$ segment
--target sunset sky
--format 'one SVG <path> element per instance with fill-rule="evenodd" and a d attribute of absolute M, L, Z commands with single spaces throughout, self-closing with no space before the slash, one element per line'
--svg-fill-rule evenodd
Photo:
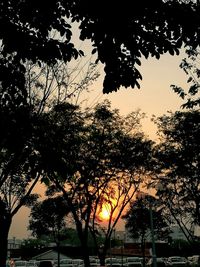
<path fill-rule="evenodd" d="M 143 60 L 140 69 L 143 79 L 140 83 L 142 89 L 129 89 L 121 88 L 118 92 L 114 92 L 103 96 L 102 89 L 103 67 L 100 70 L 102 74 L 98 82 L 94 84 L 92 91 L 84 95 L 84 98 L 87 98 L 86 105 L 91 106 L 98 101 L 100 102 L 104 99 L 110 100 L 113 108 L 118 108 L 121 114 L 125 115 L 139 108 L 146 113 L 147 117 L 143 123 L 143 128 L 146 134 L 152 139 L 156 140 L 156 128 L 150 121 L 151 116 L 154 115 L 158 116 L 165 114 L 170 110 L 174 111 L 179 109 L 182 101 L 172 90 L 170 87 L 171 84 L 182 86 L 186 85 L 187 76 L 184 73 L 179 67 L 181 60 L 184 56 L 182 52 L 179 56 L 172 56 L 168 54 L 162 56 L 159 60 L 151 58 L 147 60 Z M 27 229 L 29 210 L 24 208 L 14 217 L 12 226 L 10 231 L 9 238 L 27 238 L 28 234 Z"/>
<path fill-rule="evenodd" d="M 151 116 L 154 115 L 158 116 L 167 113 L 167 111 L 174 111 L 180 109 L 181 104 L 183 104 L 183 100 L 178 95 L 174 93 L 170 87 L 173 84 L 187 88 L 187 77 L 183 70 L 178 67 L 185 55 L 183 51 L 179 56 L 172 56 L 168 54 L 164 55 L 158 60 L 154 58 L 143 59 L 139 69 L 143 79 L 140 83 L 141 87 L 140 89 L 136 88 L 131 88 L 127 89 L 122 87 L 119 91 L 103 95 L 102 88 L 103 66 L 102 69 L 102 75 L 99 83 L 94 84 L 95 89 L 84 97 L 88 97 L 87 105 L 90 106 L 97 101 L 101 101 L 104 99 L 109 99 L 113 108 L 118 108 L 121 114 L 125 115 L 139 108 L 142 112 L 146 113 L 147 118 L 143 122 L 143 128 L 146 134 L 152 139 L 156 139 L 156 128 L 150 120 Z"/>

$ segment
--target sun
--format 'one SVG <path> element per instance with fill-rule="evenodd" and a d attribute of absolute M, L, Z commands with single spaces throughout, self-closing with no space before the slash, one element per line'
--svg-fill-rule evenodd
<path fill-rule="evenodd" d="M 107 204 L 103 204 L 102 208 L 99 214 L 99 217 L 104 220 L 108 220 L 110 217 L 110 209 L 108 205 Z"/>

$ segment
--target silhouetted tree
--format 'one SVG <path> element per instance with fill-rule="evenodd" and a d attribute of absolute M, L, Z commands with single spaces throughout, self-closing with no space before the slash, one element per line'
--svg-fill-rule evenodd
<path fill-rule="evenodd" d="M 131 202 L 129 208 L 124 216 L 122 217 L 125 221 L 125 226 L 128 231 L 130 237 L 139 240 L 141 243 L 141 247 L 143 258 L 143 266 L 145 266 L 145 243 L 147 239 L 151 241 L 152 234 L 155 235 L 155 239 L 167 240 L 170 232 L 169 227 L 165 218 L 162 214 L 162 209 L 158 209 L 158 205 L 157 200 L 155 197 L 145 194 L 141 197 L 136 196 L 136 199 Z M 153 223 L 153 229 L 151 228 Z"/>
<path fill-rule="evenodd" d="M 38 238 L 42 237 L 44 235 L 49 235 L 56 244 L 57 245 L 58 253 L 58 266 L 60 266 L 60 242 L 65 239 L 66 239 L 66 218 L 69 212 L 69 209 L 67 204 L 65 200 L 60 196 L 53 198 L 48 198 L 41 202 L 37 203 L 32 207 L 30 215 L 29 226 L 29 230 L 31 230 L 32 234 Z"/>
<path fill-rule="evenodd" d="M 101 261 L 105 260 L 106 252 L 109 246 L 109 241 L 113 230 L 124 209 L 144 179 L 150 165 L 151 155 L 151 148 L 152 142 L 145 138 L 144 134 L 139 129 L 141 116 L 140 112 L 134 112 L 126 117 L 121 117 L 118 110 L 111 110 L 110 103 L 106 101 L 93 108 L 95 109 L 84 112 L 80 112 L 78 108 L 71 105 L 59 105 L 51 112 L 47 114 L 44 122 L 44 132 L 45 139 L 38 143 L 38 151 L 40 151 L 47 181 L 53 186 L 50 191 L 54 189 L 60 190 L 68 204 L 73 216 L 81 243 L 85 265 L 89 267 L 89 255 L 87 246 L 89 230 L 93 234 L 97 247 L 100 245 L 97 241 L 98 231 L 96 225 L 99 221 L 99 213 L 103 204 L 108 204 L 110 207 L 110 215 L 105 237 L 104 249 Z M 48 124 L 45 126 L 45 120 Z"/>
<path fill-rule="evenodd" d="M 102 1 L 94 5 L 93 1 L 64 1 L 52 0 L 45 6 L 39 1 L 30 0 L 28 1 L 9 1 L 3 0 L 0 7 L 1 26 L 0 36 L 2 47 L 0 62 L 1 78 L 3 91 L 9 88 L 24 95 L 23 101 L 26 100 L 24 84 L 24 78 L 25 70 L 23 64 L 27 59 L 33 62 L 53 64 L 60 60 L 68 62 L 81 56 L 83 52 L 75 48 L 75 44 L 72 40 L 73 34 L 73 29 L 71 29 L 71 22 L 75 22 L 79 23 L 80 34 L 79 38 L 82 40 L 91 40 L 93 48 L 93 53 L 96 53 L 98 60 L 105 65 L 104 93 L 110 92 L 118 90 L 120 86 L 129 87 L 139 86 L 139 81 L 142 77 L 136 66 L 141 64 L 140 58 L 143 56 L 147 58 L 151 56 L 158 58 L 163 54 L 169 52 L 171 55 L 178 54 L 183 44 L 189 44 L 195 47 L 199 44 L 199 5 L 193 1 L 168 1 L 156 0 L 152 3 L 146 0 L 123 4 L 113 1 L 108 5 L 107 1 Z M 188 21 L 191 22 L 188 28 Z"/>
<path fill-rule="evenodd" d="M 96 64 L 89 62 L 88 63 L 78 62 L 71 67 L 60 62 L 51 67 L 42 63 L 40 68 L 30 63 L 26 63 L 26 78 L 27 100 L 26 106 L 22 104 L 19 99 L 13 102 L 9 95 L 2 92 L 2 98 L 0 98 L 0 146 L 1 150 L 0 155 L 0 193 L 2 205 L 0 217 L 0 242 L 2 249 L 0 252 L 0 266 L 4 266 L 7 256 L 7 240 L 9 231 L 13 218 L 23 205 L 29 206 L 34 203 L 30 200 L 35 200 L 36 195 L 31 195 L 37 182 L 41 179 L 41 162 L 39 154 L 37 150 L 37 144 L 40 139 L 45 138 L 45 136 L 41 137 L 43 126 L 43 116 L 56 104 L 68 101 L 74 103 L 78 102 L 80 93 L 84 90 L 88 90 L 89 85 L 98 78 L 98 74 L 96 70 Z M 16 94 L 16 99 L 21 97 Z M 77 75 L 81 73 L 81 76 Z"/>
<path fill-rule="evenodd" d="M 188 85 L 188 88 L 183 88 L 179 86 L 175 85 L 171 85 L 173 91 L 177 93 L 181 98 L 185 100 L 186 98 L 186 102 L 181 107 L 189 109 L 197 107 L 197 109 L 200 105 L 199 91 L 200 89 L 200 61 L 200 52 L 199 45 L 197 48 L 187 47 L 186 51 L 187 57 L 188 58 L 184 58 L 181 63 L 180 66 L 186 74 L 188 77 L 187 81 Z"/>
<path fill-rule="evenodd" d="M 156 149 L 156 155 L 158 162 L 158 176 L 155 180 L 155 185 L 159 199 L 163 202 L 170 217 L 178 223 L 186 237 L 190 240 L 194 239 L 193 232 L 193 228 L 195 224 L 200 225 L 200 212 L 199 208 L 200 198 L 199 184 L 200 150 L 200 144 L 199 140 L 200 132 L 200 114 L 198 110 L 194 111 L 176 112 L 171 112 L 167 115 L 155 118 L 155 122 L 158 127 L 158 133 L 161 139 Z"/>
<path fill-rule="evenodd" d="M 28 61 L 39 66 L 45 63 L 51 67 L 61 61 L 68 62 L 85 54 L 74 46 L 72 39 L 71 21 L 79 23 L 80 35 L 81 40 L 91 40 L 97 60 L 104 64 L 105 77 L 103 87 L 103 93 L 119 90 L 120 86 L 129 87 L 139 86 L 139 81 L 142 77 L 135 65 L 140 65 L 140 57 L 154 56 L 158 58 L 165 53 L 178 54 L 183 44 L 188 44 L 196 47 L 199 43 L 199 6 L 192 2 L 155 0 L 153 4 L 145 0 L 140 1 L 134 4 L 134 10 L 131 3 L 122 4 L 112 1 L 109 5 L 104 1 L 94 5 L 93 1 L 66 1 L 50 0 L 46 6 L 41 1 L 33 0 L 17 1 L 13 0 L 9 1 L 3 0 L 0 5 L 0 21 L 2 26 L 0 30 L 0 119 L 1 131 L 0 135 L 1 157 L 1 185 L 8 177 L 13 176 L 13 169 L 19 166 L 15 173 L 25 175 L 27 166 L 24 161 L 31 157 L 31 167 L 28 172 L 32 178 L 39 177 L 39 160 L 33 144 L 38 139 L 32 135 L 39 129 L 39 120 L 33 111 L 34 107 L 29 105 L 29 93 L 26 86 L 26 65 Z M 4 266 L 6 258 L 4 252 L 0 252 L 0 266 Z M 191 22 L 188 28 L 188 21 Z"/>

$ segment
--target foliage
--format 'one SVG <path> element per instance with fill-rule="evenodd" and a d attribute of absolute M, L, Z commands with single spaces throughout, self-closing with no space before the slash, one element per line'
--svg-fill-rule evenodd
<path fill-rule="evenodd" d="M 41 137 L 40 134 L 45 132 L 47 113 L 37 117 L 35 102 L 39 111 L 42 104 L 42 111 L 46 112 L 49 107 L 44 105 L 44 98 L 40 98 L 43 102 L 38 102 L 38 95 L 47 97 L 49 88 L 39 82 L 33 83 L 39 93 L 31 96 L 27 82 L 27 64 L 31 63 L 43 70 L 43 62 L 49 66 L 57 66 L 61 63 L 76 60 L 85 53 L 76 48 L 72 40 L 72 30 L 70 24 L 74 22 L 79 23 L 80 39 L 84 40 L 91 39 L 97 59 L 104 64 L 105 75 L 103 92 L 111 92 L 117 90 L 122 86 L 127 87 L 139 86 L 139 81 L 142 77 L 135 65 L 140 65 L 140 57 L 154 56 L 158 58 L 162 54 L 168 52 L 173 55 L 178 53 L 183 43 L 189 44 L 195 47 L 198 45 L 199 23 L 199 14 L 194 3 L 182 3 L 178 1 L 165 1 L 157 0 L 152 4 L 145 0 L 135 3 L 134 10 L 131 3 L 122 6 L 120 3 L 112 2 L 107 7 L 107 2 L 102 2 L 97 5 L 89 1 L 66 1 L 50 0 L 45 7 L 42 1 L 28 0 L 21 1 L 9 0 L 3 0 L 0 5 L 0 20 L 2 26 L 0 30 L 0 123 L 1 130 L 0 139 L 1 156 L 0 154 L 1 174 L 0 188 L 3 188 L 4 182 L 17 177 L 24 178 L 29 182 L 30 188 L 25 190 L 28 196 L 36 183 L 40 178 L 40 170 L 44 169 L 52 172 L 54 168 L 59 169 L 58 174 L 62 176 L 66 169 L 70 178 L 77 166 L 72 165 L 74 152 L 68 156 L 65 151 L 66 163 L 62 159 L 63 152 L 60 147 L 52 151 L 45 143 L 45 136 L 52 147 L 55 142 L 55 136 L 61 137 L 58 132 L 59 126 L 55 124 L 55 131 L 49 127 L 49 133 Z M 27 203 L 27 199 L 23 196 L 17 208 L 9 219 L 9 226 L 13 216 L 23 204 Z M 74 142 L 72 146 L 67 142 L 65 148 L 69 147 L 76 149 L 79 145 Z M 54 153 L 62 158 L 60 162 L 53 157 Z M 43 88 L 47 89 L 47 95 L 39 90 Z M 4 215 L 11 211 L 6 207 L 4 211 Z M 6 253 L 2 250 L 0 257 L 4 254 L 4 263 Z M 2 206 L 5 207 L 5 201 L 2 196 Z M 43 181 L 49 181 L 44 175 Z M 69 159 L 68 167 L 64 167 Z M 5 244 L 1 244 L 1 247 L 6 248 Z M 68 130 L 68 137 L 72 137 Z M 80 135 L 76 141 L 80 142 Z M 112 11 L 112 20 L 109 18 Z M 187 26 L 190 19 L 190 27 Z M 111 9 L 114 5 L 115 11 Z M 182 15 L 177 17 L 177 13 Z M 61 92 L 58 96 L 63 96 Z M 4 233 L 8 233 L 8 228 Z M 56 79 L 60 76 L 55 75 Z M 83 84 L 82 89 L 86 88 Z"/>
<path fill-rule="evenodd" d="M 105 253 L 109 245 L 109 240 L 113 230 L 122 212 L 133 196 L 139 186 L 143 182 L 146 172 L 150 169 L 151 151 L 152 142 L 145 138 L 144 134 L 139 130 L 140 122 L 144 115 L 138 111 L 134 112 L 126 117 L 121 117 L 118 110 L 112 110 L 108 101 L 97 105 L 93 110 L 81 112 L 78 107 L 67 104 L 58 105 L 44 116 L 43 127 L 45 139 L 39 140 L 37 148 L 40 152 L 45 181 L 49 187 L 49 193 L 53 193 L 55 189 L 62 192 L 64 197 L 67 202 L 74 219 L 79 237 L 84 250 L 87 248 L 88 236 L 88 232 L 91 231 L 98 246 L 97 238 L 99 234 L 96 225 L 99 221 L 99 212 L 101 212 L 102 207 L 105 203 L 110 206 L 110 215 L 105 237 Z M 87 256 L 86 250 L 84 255 Z"/>
<path fill-rule="evenodd" d="M 193 237 L 191 233 L 195 224 L 200 225 L 199 202 L 200 201 L 199 194 L 199 171 L 200 161 L 199 154 L 200 148 L 199 137 L 200 113 L 197 111 L 177 112 L 167 114 L 169 115 L 164 115 L 156 119 L 155 122 L 158 127 L 158 132 L 161 138 L 160 142 L 157 147 L 157 151 L 155 155 L 157 159 L 159 168 L 157 169 L 158 173 L 158 179 L 155 179 L 155 184 L 158 196 L 165 206 L 166 210 L 169 214 L 169 218 L 172 217 L 179 225 L 186 236 L 190 241 Z"/>
<path fill-rule="evenodd" d="M 158 58 L 163 54 L 169 52 L 171 55 L 178 54 L 183 44 L 189 44 L 195 47 L 200 43 L 198 38 L 199 30 L 199 18 L 198 5 L 190 1 L 168 1 L 156 0 L 153 4 L 146 0 L 138 1 L 133 4 L 128 2 L 124 5 L 113 0 L 109 5 L 106 1 L 102 1 L 94 5 L 93 1 L 65 1 L 51 0 L 46 7 L 39 1 L 31 0 L 19 1 L 17 2 L 13 0 L 9 1 L 3 0 L 0 7 L 1 26 L 0 37 L 2 49 L 0 60 L 1 82 L 4 92 L 10 87 L 14 92 L 18 91 L 22 97 L 22 101 L 26 100 L 24 82 L 25 84 L 24 76 L 25 72 L 24 65 L 25 60 L 30 60 L 34 63 L 46 62 L 48 65 L 55 64 L 59 59 L 68 62 L 83 55 L 83 52 L 76 48 L 72 40 L 73 34 L 73 29 L 71 29 L 71 22 L 75 22 L 79 23 L 80 33 L 79 39 L 84 40 L 91 40 L 93 47 L 92 53 L 96 53 L 98 60 L 105 65 L 104 70 L 106 75 L 104 80 L 103 91 L 106 93 L 118 90 L 120 86 L 129 87 L 139 87 L 139 81 L 142 77 L 136 66 L 141 64 L 140 60 L 143 55 L 146 59 L 150 56 Z M 190 21 L 190 25 L 188 28 L 188 21 Z"/>
<path fill-rule="evenodd" d="M 44 246 L 44 244 L 43 240 L 32 238 L 27 238 L 29 239 L 24 239 L 21 245 L 21 248 L 34 249 L 32 248 Z"/>
<path fill-rule="evenodd" d="M 168 238 L 170 231 L 167 222 L 162 214 L 162 210 L 159 206 L 159 204 L 156 198 L 150 195 L 144 193 L 139 190 L 135 200 L 131 201 L 129 209 L 123 217 L 122 217 L 125 221 L 125 226 L 128 231 L 129 235 L 134 239 L 139 240 L 141 244 L 141 248 L 143 259 L 143 266 L 145 266 L 145 243 L 149 238 L 152 243 L 152 250 L 154 254 L 154 245 L 155 239 L 165 240 Z"/>
<path fill-rule="evenodd" d="M 40 238 L 44 235 L 51 236 L 54 241 L 54 242 L 58 242 L 64 239 L 66 239 L 65 233 L 64 231 L 66 227 L 66 217 L 69 213 L 69 209 L 66 203 L 63 198 L 58 196 L 59 197 L 52 198 L 48 198 L 41 202 L 39 202 L 32 207 L 30 215 L 29 226 L 29 230 L 33 231 L 32 232 L 32 235 Z"/>
<path fill-rule="evenodd" d="M 99 75 L 97 69 L 97 65 L 90 60 L 79 59 L 75 63 L 73 62 L 66 64 L 62 61 L 58 61 L 56 64 L 49 66 L 47 64 L 41 63 L 40 67 L 36 64 L 29 62 L 26 63 L 26 85 L 28 106 L 33 107 L 35 113 L 39 114 L 40 113 L 46 112 L 52 108 L 52 106 L 62 103 L 66 102 L 75 104 L 77 103 L 81 104 L 79 100 L 80 94 L 84 91 L 89 91 L 91 85 L 98 79 Z"/>
<path fill-rule="evenodd" d="M 177 93 L 182 99 L 187 99 L 187 101 L 181 106 L 184 108 L 190 109 L 196 107 L 198 108 L 200 105 L 199 91 L 200 89 L 200 68 L 199 70 L 200 57 L 199 59 L 200 53 L 199 46 L 196 48 L 189 47 L 186 49 L 186 53 L 188 57 L 183 59 L 180 65 L 180 68 L 183 69 L 187 76 L 188 76 L 187 83 L 191 85 L 189 87 L 187 90 L 181 87 L 175 85 L 171 85 L 173 91 Z"/>
<path fill-rule="evenodd" d="M 130 203 L 130 205 L 129 209 L 123 217 L 122 217 L 125 221 L 125 225 L 128 231 L 130 236 L 134 239 L 138 239 L 142 242 L 150 238 L 151 240 L 151 222 L 150 209 L 152 209 L 152 214 L 154 230 L 154 233 L 157 239 L 164 240 L 168 239 L 169 232 L 169 228 L 167 223 L 165 219 L 162 214 L 162 209 L 158 209 L 158 205 L 157 201 L 158 200 L 153 197 L 145 194 L 143 198 L 138 198 Z"/>
<path fill-rule="evenodd" d="M 29 207 L 33 204 L 38 195 L 32 193 L 36 184 L 40 180 L 42 167 L 41 160 L 43 160 L 38 153 L 37 146 L 38 141 L 46 137 L 41 135 L 44 127 L 43 123 L 46 112 L 52 109 L 55 104 L 62 103 L 66 101 L 73 102 L 78 102 L 80 93 L 84 90 L 89 90 L 88 86 L 98 78 L 98 73 L 96 70 L 96 64 L 89 62 L 87 67 L 85 63 L 79 61 L 72 66 L 67 66 L 62 62 L 58 62 L 53 66 L 49 66 L 41 63 L 40 69 L 37 64 L 25 62 L 25 80 L 26 92 L 24 101 L 21 94 L 16 93 L 12 96 L 11 92 L 5 92 L 1 89 L 0 96 L 0 125 L 1 129 L 0 136 L 0 192 L 1 199 L 0 234 L 0 239 L 1 247 L 6 248 L 0 251 L 0 263 L 2 256 L 6 260 L 8 234 L 14 215 L 18 212 L 21 207 L 25 205 Z"/>

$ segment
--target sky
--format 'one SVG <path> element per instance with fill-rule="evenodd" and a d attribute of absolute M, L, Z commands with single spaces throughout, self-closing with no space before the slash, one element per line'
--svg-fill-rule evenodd
<path fill-rule="evenodd" d="M 88 107 L 97 101 L 102 101 L 103 99 L 107 99 L 111 101 L 111 106 L 114 108 L 118 108 L 122 115 L 126 115 L 131 112 L 138 109 L 145 113 L 147 118 L 143 122 L 143 130 L 151 139 L 156 140 L 156 127 L 150 120 L 153 115 L 159 116 L 167 113 L 167 111 L 174 111 L 179 110 L 184 101 L 176 94 L 172 90 L 170 86 L 173 84 L 187 88 L 187 77 L 183 70 L 179 66 L 182 60 L 185 56 L 183 49 L 179 56 L 172 56 L 168 54 L 163 55 L 158 61 L 156 58 L 143 59 L 139 69 L 143 78 L 140 82 L 140 89 L 136 88 L 121 88 L 116 92 L 105 94 L 102 93 L 102 78 L 98 84 L 95 84 L 95 89 L 91 92 L 87 94 L 88 99 L 87 103 Z M 104 76 L 103 69 L 101 78 Z"/>
<path fill-rule="evenodd" d="M 93 90 L 85 95 L 84 98 L 88 98 L 86 102 L 88 106 L 92 106 L 97 101 L 103 101 L 103 99 L 107 99 L 111 101 L 111 106 L 114 108 L 118 108 L 121 114 L 125 115 L 139 108 L 141 111 L 146 113 L 147 117 L 143 123 L 143 130 L 151 139 L 156 140 L 156 128 L 150 120 L 151 116 L 154 115 L 159 116 L 167 113 L 167 111 L 175 111 L 180 109 L 180 105 L 184 102 L 174 93 L 170 87 L 171 84 L 175 84 L 181 86 L 186 86 L 186 82 L 187 78 L 182 69 L 178 67 L 184 55 L 182 52 L 179 56 L 163 55 L 159 60 L 151 58 L 147 60 L 143 60 L 140 69 L 143 79 L 140 84 L 141 88 L 130 89 L 122 88 L 117 92 L 113 92 L 105 95 L 102 92 L 103 68 L 101 69 L 102 75 L 99 80 L 93 86 Z M 13 221 L 8 238 L 13 238 L 13 237 L 21 239 L 29 237 L 31 235 L 27 230 L 29 211 L 30 210 L 23 207 L 13 219 Z M 40 190 L 41 185 L 38 185 L 36 191 Z"/>

